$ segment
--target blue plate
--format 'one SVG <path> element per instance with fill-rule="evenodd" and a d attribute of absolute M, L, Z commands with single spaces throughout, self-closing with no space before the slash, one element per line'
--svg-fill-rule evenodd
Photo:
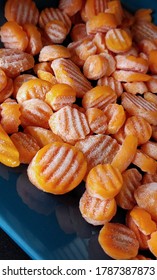
<path fill-rule="evenodd" d="M 0 164 L 0 227 L 33 259 L 38 259 L 71 260 L 112 259 L 105 254 L 98 243 L 98 234 L 101 227 L 95 227 L 85 222 L 80 213 L 78 206 L 79 200 L 84 190 L 84 186 L 83 184 L 68 194 L 61 196 L 56 196 L 42 192 L 36 188 L 29 182 L 26 171 L 26 166 L 23 165 L 17 168 L 12 169 Z M 156 0 L 148 1 L 132 0 L 130 1 L 122 1 L 129 10 L 133 11 L 139 8 L 152 8 L 154 11 L 157 10 L 157 4 Z M 120 209 L 119 208 L 117 214 L 112 221 L 117 221 L 123 223 L 125 218 L 125 212 Z M 43 8 L 43 6 L 50 6 L 53 2 L 55 7 L 57 5 L 57 1 L 41 1 L 37 1 L 38 7 Z M 4 21 L 3 14 L 4 1 L 1 0 L 0 23 L 1 25 Z M 157 18 L 154 13 L 155 22 Z"/>

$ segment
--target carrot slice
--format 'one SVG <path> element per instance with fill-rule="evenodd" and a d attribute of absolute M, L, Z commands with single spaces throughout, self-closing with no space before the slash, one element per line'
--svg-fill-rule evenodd
<path fill-rule="evenodd" d="M 2 103 L 0 107 L 1 107 L 1 124 L 6 132 L 9 134 L 16 133 L 18 130 L 21 123 L 20 118 L 21 113 L 20 112 L 20 105 L 14 100 L 10 98 L 8 98 Z M 10 117 L 11 115 L 11 119 Z"/>
<path fill-rule="evenodd" d="M 6 87 L 7 83 L 7 77 L 5 73 L 1 68 L 0 71 L 0 92 Z"/>
<path fill-rule="evenodd" d="M 28 170 L 28 175 L 30 180 L 36 187 L 45 191 L 46 192 L 60 195 L 66 193 L 70 191 L 79 185 L 79 184 L 83 179 L 86 172 L 87 163 L 83 154 L 75 147 L 66 143 L 55 142 L 50 144 L 49 144 L 39 150 L 29 165 Z"/>
<path fill-rule="evenodd" d="M 21 51 L 25 51 L 28 45 L 29 40 L 27 35 L 23 28 L 16 22 L 14 21 L 8 21 L 10 22 L 6 22 L 1 28 L 1 40 L 3 43 L 5 47 L 5 48 L 16 49 Z"/>
<path fill-rule="evenodd" d="M 19 155 L 20 163 L 29 164 L 40 148 L 36 141 L 31 135 L 23 133 L 24 132 L 16 132 L 18 133 L 14 133 L 11 135 L 11 139 L 16 147 L 19 153 Z"/>
<path fill-rule="evenodd" d="M 117 153 L 111 164 L 112 164 L 112 166 L 119 169 L 121 173 L 122 172 L 125 171 L 128 166 L 130 165 L 133 160 L 137 150 L 137 146 L 138 142 L 137 137 L 133 135 L 127 135 L 124 140 L 121 146 L 121 147 Z"/>
<path fill-rule="evenodd" d="M 105 224 L 102 228 L 99 233 L 98 240 L 101 246 L 106 253 L 110 256 L 115 259 L 125 259 L 123 260 L 129 259 L 136 256 L 138 252 L 139 247 L 139 243 L 133 231 L 126 226 L 122 224 L 109 222 Z"/>
<path fill-rule="evenodd" d="M 91 196 L 96 197 L 100 199 L 111 199 L 115 197 L 119 192 L 121 188 L 123 183 L 123 179 L 121 174 L 118 168 L 114 168 L 111 164 L 99 164 L 92 168 L 88 174 L 86 180 L 86 188 L 88 192 Z"/>
<path fill-rule="evenodd" d="M 147 211 L 140 207 L 136 206 L 130 211 L 130 214 L 133 219 L 133 220 L 138 227 L 139 227 L 140 231 L 144 233 L 145 235 L 149 235 L 153 232 L 156 231 L 157 226 L 155 222 L 152 220 L 151 216 Z"/>
<path fill-rule="evenodd" d="M 106 43 L 107 48 L 111 51 L 115 53 L 122 53 L 128 51 L 132 46 L 132 39 L 126 31 L 122 29 L 118 28 L 113 28 L 107 32 L 105 37 Z"/>
<path fill-rule="evenodd" d="M 96 198 L 90 195 L 86 190 L 80 199 L 79 204 L 79 208 L 83 218 L 89 223 L 95 225 L 102 225 L 111 220 L 116 213 L 117 208 L 116 204 L 115 199 L 104 199 L 102 200 L 98 198 Z"/>
<path fill-rule="evenodd" d="M 21 1 L 15 0 L 7 0 L 5 6 L 5 16 L 8 21 L 15 21 L 19 24 L 22 25 L 26 23 L 30 23 L 35 25 L 38 23 L 39 13 L 39 12 L 34 1 L 30 0 L 19 0 Z"/>
<path fill-rule="evenodd" d="M 120 191 L 116 197 L 116 201 L 119 206 L 124 209 L 130 210 L 136 205 L 136 201 L 134 197 L 134 192 L 137 187 L 141 184 L 142 176 L 139 171 L 135 168 L 131 168 L 126 170 L 122 173 L 123 183 L 122 187 Z"/>
<path fill-rule="evenodd" d="M 94 16 L 90 19 L 87 21 L 86 26 L 87 34 L 96 34 L 98 32 L 102 32 L 104 33 L 111 29 L 112 30 L 117 27 L 117 23 L 116 18 L 113 14 L 109 13 L 99 13 L 99 14 Z"/>
<path fill-rule="evenodd" d="M 20 165 L 19 157 L 19 153 L 12 141 L 1 125 L 0 123 L 0 162 L 7 166 L 12 167 L 16 167 Z"/>

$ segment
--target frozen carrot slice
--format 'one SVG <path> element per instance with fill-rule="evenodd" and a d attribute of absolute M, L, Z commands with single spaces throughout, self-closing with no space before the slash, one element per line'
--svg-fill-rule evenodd
<path fill-rule="evenodd" d="M 5 73 L 1 68 L 0 71 L 0 92 L 6 87 L 7 83 L 7 77 Z"/>
<path fill-rule="evenodd" d="M 99 53 L 99 54 L 104 52 L 105 51 L 106 51 L 105 35 L 104 33 L 96 33 L 93 39 L 93 41 L 97 48 L 97 53 Z"/>
<path fill-rule="evenodd" d="M 157 182 L 157 172 L 154 174 L 144 173 L 142 180 L 142 184 L 152 183 L 153 182 Z"/>
<path fill-rule="evenodd" d="M 56 112 L 50 117 L 49 122 L 50 127 L 53 132 L 62 138 L 65 142 L 72 143 L 72 144 L 79 140 L 83 139 L 89 134 L 90 130 L 86 117 L 84 113 L 82 113 L 75 108 L 73 108 L 69 106 L 65 106 Z"/>
<path fill-rule="evenodd" d="M 83 39 L 87 37 L 86 26 L 86 24 L 84 23 L 77 23 L 79 24 L 75 24 L 72 28 L 70 34 L 70 38 L 71 36 L 72 41 L 78 41 Z"/>
<path fill-rule="evenodd" d="M 38 188 L 46 192 L 56 194 L 63 194 L 68 192 L 75 188 L 83 179 L 86 172 L 87 167 L 87 163 L 82 153 L 75 147 L 65 143 L 57 142 L 49 144 L 39 150 L 33 159 L 28 168 L 28 176 L 30 181 Z"/>
<path fill-rule="evenodd" d="M 52 86 L 51 83 L 48 82 L 40 79 L 32 79 L 23 83 L 19 89 L 17 93 L 16 98 L 19 104 L 20 104 L 27 100 L 34 98 L 38 98 L 42 100 L 44 100 L 47 92 L 51 89 Z"/>
<path fill-rule="evenodd" d="M 157 256 L 157 245 L 156 241 L 157 237 L 157 231 L 156 231 L 152 233 L 150 239 L 148 241 L 148 245 L 149 249 L 156 258 Z"/>
<path fill-rule="evenodd" d="M 138 20 L 133 24 L 132 29 L 133 40 L 138 43 L 139 42 L 144 39 L 146 39 L 150 40 L 154 42 L 156 42 L 157 38 L 157 29 L 156 25 L 151 22 L 145 21 L 140 21 Z"/>
<path fill-rule="evenodd" d="M 144 95 L 144 99 L 148 101 L 153 103 L 153 104 L 157 106 L 157 95 L 150 92 L 146 92 Z"/>
<path fill-rule="evenodd" d="M 60 0 L 59 3 L 59 4 L 58 8 L 71 17 L 72 16 L 76 14 L 77 12 L 81 10 L 82 4 L 82 0 Z"/>
<path fill-rule="evenodd" d="M 152 158 L 146 154 L 141 150 L 138 149 L 136 152 L 136 153 L 132 162 L 135 165 L 139 167 L 142 171 L 152 174 L 156 173 L 157 169 L 157 162 Z"/>
<path fill-rule="evenodd" d="M 19 0 L 21 1 L 15 0 L 7 0 L 5 6 L 5 16 L 8 21 L 15 21 L 19 24 L 22 25 L 26 23 L 31 23 L 35 25 L 37 24 L 39 15 L 39 12 L 34 1 L 30 0 Z"/>
<path fill-rule="evenodd" d="M 145 143 L 150 139 L 152 132 L 152 128 L 150 124 L 142 117 L 138 116 L 132 116 L 128 118 L 127 119 L 124 128 L 125 135 L 135 135 L 137 137 L 138 141 L 138 145 L 144 144 Z"/>
<path fill-rule="evenodd" d="M 42 100 L 36 98 L 32 98 L 32 99 L 27 100 L 22 103 L 20 108 L 21 112 L 21 124 L 24 128 L 27 126 L 37 126 L 42 127 L 47 129 L 49 128 L 49 124 L 48 122 L 50 117 L 53 113 L 52 109 L 51 108 L 47 103 Z"/>
<path fill-rule="evenodd" d="M 157 56 L 156 58 L 157 54 L 157 49 L 155 50 L 150 51 L 149 56 L 149 68 L 152 74 L 157 74 Z"/>
<path fill-rule="evenodd" d="M 33 70 L 36 75 L 37 75 L 38 70 L 42 70 L 48 72 L 52 74 L 54 74 L 52 69 L 51 66 L 51 62 L 39 62 L 41 63 L 36 63 L 34 66 Z"/>
<path fill-rule="evenodd" d="M 13 133 L 11 136 L 11 140 L 12 140 L 19 153 L 20 164 L 21 163 L 28 164 L 30 163 L 32 159 L 40 148 L 36 141 L 31 135 L 23 133 L 24 132 L 16 132 L 18 133 Z"/>
<path fill-rule="evenodd" d="M 41 35 L 42 44 L 43 48 L 45 46 L 51 45 L 52 44 L 51 40 L 46 33 L 45 30 L 39 27 L 38 30 L 39 31 Z"/>
<path fill-rule="evenodd" d="M 21 51 L 25 51 L 28 45 L 28 37 L 25 31 L 24 30 L 17 22 L 13 21 L 8 21 L 10 22 L 6 22 L 2 27 L 1 25 L 1 40 L 3 43 L 5 48 L 16 49 Z"/>
<path fill-rule="evenodd" d="M 27 52 L 33 55 L 33 56 L 39 54 L 39 53 L 42 48 L 42 42 L 41 35 L 36 26 L 30 23 L 27 23 L 23 25 L 23 29 L 26 33 L 28 38 L 28 45 L 26 49 L 26 53 Z"/>
<path fill-rule="evenodd" d="M 107 118 L 105 114 L 102 110 L 95 108 L 90 108 L 86 110 L 86 115 L 90 129 L 92 130 L 92 132 L 99 134 L 104 134 L 106 132 L 107 126 Z"/>
<path fill-rule="evenodd" d="M 52 143 L 53 142 L 63 142 L 61 138 L 57 135 L 52 132 L 53 131 L 40 127 L 32 126 L 28 126 L 24 129 L 24 133 L 29 134 L 36 139 L 37 142 L 40 147 L 41 148 L 48 144 Z"/>
<path fill-rule="evenodd" d="M 76 56 L 77 54 L 80 60 L 84 60 L 84 61 L 89 57 L 92 55 L 95 55 L 97 51 L 97 48 L 93 42 L 93 41 L 89 35 L 87 38 L 81 40 L 76 42 L 73 46 L 74 49 L 75 47 Z"/>
<path fill-rule="evenodd" d="M 55 60 L 54 60 L 51 65 L 52 68 L 55 74 L 58 83 L 64 83 L 68 84 L 73 87 L 76 92 L 77 97 L 83 97 L 83 96 L 86 92 L 92 88 L 91 84 L 84 76 L 78 67 L 69 59 L 60 58 Z"/>
<path fill-rule="evenodd" d="M 85 15 L 87 19 L 90 19 L 94 16 L 99 14 L 100 13 L 104 13 L 106 9 L 108 6 L 108 0 L 87 0 L 85 4 Z"/>
<path fill-rule="evenodd" d="M 145 59 L 139 56 L 140 57 L 138 57 L 131 55 L 127 56 L 123 55 L 117 55 L 116 57 L 115 55 L 117 69 L 139 72 L 140 73 L 147 73 L 148 69 L 148 60 Z"/>
<path fill-rule="evenodd" d="M 83 97 L 82 102 L 83 107 L 86 109 L 93 108 L 93 107 L 96 108 L 103 110 L 107 107 L 108 104 L 115 103 L 117 99 L 117 95 L 116 94 L 111 88 L 112 87 L 106 86 L 97 86 L 92 89 L 86 92 Z"/>
<path fill-rule="evenodd" d="M 58 8 L 54 8 L 50 7 L 51 8 L 46 8 L 41 11 L 39 18 L 39 26 L 44 29 L 47 23 L 51 22 L 49 21 L 57 20 L 62 22 L 66 28 L 67 30 L 67 34 L 68 34 L 71 28 L 71 21 L 69 16 L 65 13 L 59 9 Z"/>
<path fill-rule="evenodd" d="M 155 222 L 152 219 L 150 214 L 144 209 L 138 206 L 136 206 L 130 211 L 130 215 L 135 223 L 139 228 L 141 232 L 142 232 L 146 235 L 150 235 L 152 232 L 156 231 L 157 226 Z"/>
<path fill-rule="evenodd" d="M 80 41 L 82 42 L 82 40 L 81 40 L 73 42 L 72 42 L 68 44 L 67 48 L 68 48 L 71 54 L 71 57 L 70 58 L 72 62 L 80 68 L 84 65 L 85 60 L 81 59 L 79 56 L 76 52 L 76 48 L 77 48 L 79 44 L 80 46 Z M 91 50 L 93 51 L 93 46 L 95 47 L 94 45 L 90 43 L 90 47 L 92 46 Z M 87 52 L 87 56 L 88 58 L 88 54 Z M 94 52 L 95 54 L 95 49 Z M 84 53 L 85 55 L 85 52 Z"/>
<path fill-rule="evenodd" d="M 115 134 L 123 125 L 126 119 L 126 115 L 122 105 L 121 105 L 114 103 L 115 104 L 110 104 L 105 108 L 104 112 L 107 118 L 107 126 L 106 133 L 109 134 Z"/>
<path fill-rule="evenodd" d="M 13 80 L 13 88 L 14 86 L 13 93 L 13 97 L 16 98 L 17 93 L 19 89 L 22 85 L 24 83 L 30 80 L 34 79 L 38 78 L 37 77 L 31 74 L 22 74 L 18 76 Z"/>
<path fill-rule="evenodd" d="M 123 86 L 126 92 L 128 92 L 132 94 L 143 94 L 147 92 L 148 90 L 147 85 L 146 87 L 146 83 L 141 81 L 142 82 L 129 82 L 123 83 Z"/>
<path fill-rule="evenodd" d="M 111 220 L 116 213 L 117 209 L 115 199 L 104 199 L 102 200 L 98 198 L 91 196 L 86 190 L 80 199 L 79 204 L 79 208 L 83 218 L 89 223 L 95 225 L 102 225 Z"/>
<path fill-rule="evenodd" d="M 110 163 L 112 161 L 119 149 L 119 145 L 116 140 L 109 136 L 110 135 L 106 135 L 96 134 L 98 135 L 85 136 L 87 137 L 83 140 L 77 141 L 78 142 L 74 145 L 81 151 L 82 151 L 85 156 L 87 160 L 88 165 L 87 166 L 87 173 L 94 167 L 99 164 Z"/>
<path fill-rule="evenodd" d="M 116 133 L 111 136 L 115 139 L 116 139 L 119 144 L 122 144 L 126 136 L 124 130 L 124 124 Z"/>
<path fill-rule="evenodd" d="M 41 62 L 50 61 L 54 60 L 58 58 L 70 58 L 71 55 L 68 49 L 68 48 L 65 47 L 60 45 L 48 45 L 50 46 L 46 46 L 41 49 L 39 57 L 39 61 Z"/>
<path fill-rule="evenodd" d="M 117 22 L 116 18 L 113 14 L 109 13 L 104 13 L 100 12 L 102 13 L 97 14 L 87 21 L 86 26 L 87 34 L 95 34 L 99 32 L 100 32 L 104 33 L 111 29 L 111 30 L 117 27 Z"/>
<path fill-rule="evenodd" d="M 106 60 L 107 58 L 108 63 L 108 67 L 107 69 L 106 76 L 110 76 L 116 69 L 116 61 L 113 55 L 109 53 L 105 52 L 104 52 L 99 55 L 103 56 Z"/>
<path fill-rule="evenodd" d="M 136 136 L 132 135 L 127 135 L 124 140 L 119 150 L 111 163 L 113 167 L 115 167 L 119 169 L 121 173 L 122 172 L 125 171 L 129 165 L 130 165 L 134 158 L 136 153 L 137 149 L 138 140 Z"/>
<path fill-rule="evenodd" d="M 38 70 L 37 73 L 38 78 L 41 80 L 47 81 L 48 82 L 52 85 L 58 84 L 57 83 L 57 81 L 54 75 L 51 73 L 47 71 L 42 70 Z"/>
<path fill-rule="evenodd" d="M 138 9 L 135 13 L 134 17 L 135 15 L 135 20 L 138 21 L 140 20 L 145 21 L 151 22 L 152 21 L 152 17 L 151 15 L 153 11 L 151 10 L 153 9 Z"/>
<path fill-rule="evenodd" d="M 143 250 L 147 250 L 148 249 L 148 245 L 147 241 L 149 240 L 150 236 L 148 235 L 146 235 L 140 231 L 139 227 L 136 225 L 133 219 L 130 214 L 130 210 L 128 213 L 127 211 L 126 218 L 126 224 L 134 233 L 139 243 L 139 249 Z"/>
<path fill-rule="evenodd" d="M 21 113 L 20 112 L 20 105 L 14 100 L 10 98 L 8 98 L 2 103 L 0 107 L 1 107 L 1 124 L 6 132 L 9 134 L 11 134 L 17 132 L 19 128 L 20 122 L 21 124 L 20 117 Z"/>
<path fill-rule="evenodd" d="M 141 40 L 139 43 L 138 41 L 138 46 L 139 50 L 149 56 L 150 51 L 155 50 L 157 49 L 157 48 L 156 44 L 152 41 L 148 39 L 145 39 Z"/>
<path fill-rule="evenodd" d="M 146 82 L 150 80 L 151 78 L 151 76 L 147 74 L 137 72 L 133 71 L 123 70 L 117 70 L 112 74 L 115 79 L 121 82 Z"/>
<path fill-rule="evenodd" d="M 131 115 L 139 116 L 144 118 L 146 120 L 152 125 L 157 125 L 157 110 L 155 105 L 150 102 L 149 102 L 143 98 L 144 97 L 134 95 L 127 92 L 124 92 L 121 96 L 121 103 L 125 110 Z"/>
<path fill-rule="evenodd" d="M 120 1 L 119 0 L 116 0 L 112 1 L 108 1 L 108 6 L 107 4 L 108 8 L 104 11 L 107 12 L 114 14 L 116 18 L 118 25 L 121 25 L 124 17 L 124 14 L 122 6 Z"/>
<path fill-rule="evenodd" d="M 5 88 L 4 89 L 0 91 L 0 103 L 4 102 L 4 101 L 12 95 L 14 89 L 13 84 L 13 80 L 11 78 L 7 78 L 7 84 Z"/>
<path fill-rule="evenodd" d="M 53 20 L 49 21 L 46 25 L 44 31 L 45 29 L 45 32 L 52 43 L 53 44 L 58 44 L 63 43 L 63 42 L 65 39 L 67 35 L 67 29 L 65 25 L 62 21 L 58 20 Z"/>
<path fill-rule="evenodd" d="M 138 206 L 146 210 L 151 216 L 153 220 L 157 222 L 157 210 L 156 206 L 157 200 L 157 184 L 156 182 L 152 182 L 147 184 L 141 185 L 135 190 L 134 195 Z"/>
<path fill-rule="evenodd" d="M 114 92 L 116 93 L 117 97 L 121 96 L 122 92 L 123 92 L 123 88 L 122 83 L 116 80 L 112 77 L 107 77 L 105 76 L 101 78 L 97 81 L 97 85 L 100 86 L 107 86 L 111 87 Z"/>
<path fill-rule="evenodd" d="M 46 94 L 45 100 L 52 108 L 52 109 L 56 111 L 60 109 L 65 106 L 69 105 L 69 106 L 76 101 L 76 93 L 74 89 L 70 86 L 66 84 L 57 84 L 53 86 L 52 86 L 50 90 Z"/>
<path fill-rule="evenodd" d="M 0 123 L 0 162 L 5 165 L 11 167 L 16 167 L 20 165 L 19 157 L 19 153 L 12 141 L 1 125 Z"/>
<path fill-rule="evenodd" d="M 98 240 L 101 246 L 105 252 L 106 253 L 114 259 L 125 259 L 123 260 L 129 259 L 136 256 L 138 252 L 139 247 L 139 243 L 133 231 L 126 226 L 122 224 L 118 223 L 111 223 L 109 222 L 104 225 L 100 231 L 99 234 Z"/>
<path fill-rule="evenodd" d="M 106 42 L 106 45 L 108 49 L 115 53 L 122 53 L 128 51 L 132 46 L 132 39 L 126 31 L 120 28 L 116 28 L 109 30 L 106 34 L 105 38 Z"/>
<path fill-rule="evenodd" d="M 123 183 L 123 179 L 121 174 L 119 170 L 115 168 L 110 164 L 99 164 L 92 168 L 89 172 L 86 179 L 86 188 L 89 194 L 94 197 L 101 199 L 111 199 L 115 197 L 119 192 L 121 188 Z"/>
<path fill-rule="evenodd" d="M 150 157 L 154 159 L 155 160 L 157 160 L 157 143 L 152 141 L 147 141 L 145 144 L 141 145 L 141 147 L 142 151 Z"/>
<path fill-rule="evenodd" d="M 7 76 L 11 77 L 15 77 L 19 75 L 20 73 L 30 69 L 34 67 L 34 60 L 33 56 L 27 53 L 14 49 L 7 49 L 1 48 L 0 51 L 0 68 L 2 68 L 7 75 Z"/>
<path fill-rule="evenodd" d="M 133 208 L 136 204 L 136 202 L 134 196 L 134 192 L 137 187 L 141 184 L 142 176 L 139 171 L 135 168 L 131 168 L 129 169 L 128 169 L 122 173 L 123 183 L 122 187 L 116 198 L 117 205 L 124 209 L 129 210 Z"/>
<path fill-rule="evenodd" d="M 108 64 L 107 60 L 102 56 L 98 54 L 94 54 L 96 55 L 90 55 L 86 60 L 83 66 L 83 72 L 86 78 L 93 80 L 97 80 L 102 77 L 105 76 L 106 72 L 107 72 Z"/>

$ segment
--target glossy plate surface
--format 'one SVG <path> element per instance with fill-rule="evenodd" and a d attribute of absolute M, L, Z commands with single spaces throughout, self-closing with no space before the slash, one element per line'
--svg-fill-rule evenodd
<path fill-rule="evenodd" d="M 80 259 L 84 260 L 91 259 L 111 259 L 102 250 L 97 240 L 100 227 L 95 227 L 88 224 L 85 221 L 81 216 L 78 206 L 79 199 L 84 190 L 84 186 L 83 184 L 67 195 L 61 196 L 56 196 L 44 193 L 35 188 L 29 181 L 27 177 L 26 166 L 21 166 L 17 168 L 13 169 L 4 166 L 0 164 L 0 225 L 13 240 L 33 259 L 45 259 L 76 260 Z M 121 1 L 132 11 L 138 8 L 143 8 L 147 7 L 157 10 L 157 1 L 127 0 L 128 1 Z M 36 1 L 39 8 L 47 7 L 54 3 L 54 7 L 57 5 L 57 1 L 44 1 Z M 113 220 L 115 221 L 124 222 L 124 212 L 118 209 L 118 213 Z M 0 0 L 0 24 L 4 23 L 3 10 L 5 1 Z M 154 18 L 157 23 L 157 18 L 154 13 Z"/>

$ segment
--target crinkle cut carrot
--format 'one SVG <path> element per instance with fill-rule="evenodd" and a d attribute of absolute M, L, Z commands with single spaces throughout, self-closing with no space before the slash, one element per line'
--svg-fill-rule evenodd
<path fill-rule="evenodd" d="M 9 77 L 15 77 L 19 75 L 21 73 L 27 70 L 29 70 L 33 68 L 35 63 L 34 59 L 32 55 L 25 52 L 20 51 L 15 49 L 9 49 L 1 48 L 0 51 L 0 68 L 2 68 Z"/>
<path fill-rule="evenodd" d="M 18 133 L 14 133 L 11 135 L 11 139 L 16 147 L 19 153 L 20 163 L 29 164 L 37 152 L 40 148 L 35 139 L 31 135 L 23 133 L 24 132 L 16 132 Z"/>
<path fill-rule="evenodd" d="M 7 78 L 7 84 L 5 88 L 4 89 L 0 91 L 0 103 L 1 103 L 3 102 L 13 94 L 14 87 L 13 84 L 13 80 L 11 78 Z"/>
<path fill-rule="evenodd" d="M 101 32 L 105 33 L 109 30 L 112 30 L 117 27 L 117 23 L 116 19 L 114 15 L 109 13 L 99 13 L 99 14 L 94 16 L 90 19 L 87 21 L 86 26 L 87 34 L 96 34 L 97 32 Z"/>
<path fill-rule="evenodd" d="M 43 45 L 42 43 L 41 34 L 36 26 L 30 23 L 28 23 L 23 25 L 23 28 L 26 33 L 28 37 L 28 44 L 26 49 L 26 53 L 27 52 L 33 55 L 34 56 L 38 54 L 39 54 L 40 50 L 41 50 Z"/>
<path fill-rule="evenodd" d="M 124 140 L 121 146 L 121 147 L 117 153 L 115 157 L 111 163 L 113 166 L 114 167 L 118 168 L 120 171 L 121 172 L 125 171 L 129 165 L 130 165 L 133 160 L 136 153 L 137 149 L 138 140 L 136 136 L 132 135 L 127 135 Z"/>
<path fill-rule="evenodd" d="M 20 110 L 20 106 L 14 99 L 8 98 L 1 104 L 1 124 L 6 132 L 8 133 L 6 134 L 10 134 L 18 132 L 19 128 L 20 123 L 21 125 L 20 117 L 21 115 Z M 10 117 L 11 114 L 11 119 Z"/>
<path fill-rule="evenodd" d="M 119 28 L 113 28 L 107 32 L 105 37 L 106 43 L 107 48 L 114 53 L 122 53 L 128 51 L 132 46 L 132 39 L 130 35 L 123 29 Z"/>
<path fill-rule="evenodd" d="M 105 224 L 102 228 L 99 233 L 98 240 L 100 245 L 106 253 L 110 256 L 115 259 L 129 259 L 136 256 L 138 252 L 139 247 L 139 243 L 133 231 L 125 225 L 118 223 L 112 223 L 110 222 Z"/>
<path fill-rule="evenodd" d="M 0 162 L 5 165 L 11 167 L 16 167 L 20 165 L 19 157 L 19 153 L 9 136 L 5 131 L 1 125 L 0 123 L 0 126 L 0 158 Z"/>
<path fill-rule="evenodd" d="M 82 0 L 60 0 L 59 2 L 59 6 L 58 6 L 60 10 L 61 10 L 65 13 L 70 16 L 70 17 L 74 15 L 79 11 L 81 10 L 82 4 Z"/>
<path fill-rule="evenodd" d="M 79 24 L 75 24 L 72 28 L 71 33 L 70 31 L 70 36 L 73 42 L 74 41 L 78 41 L 85 38 L 87 36 L 86 27 L 85 23 L 77 23 Z"/>
<path fill-rule="evenodd" d="M 90 55 L 86 60 L 83 66 L 83 72 L 85 76 L 86 77 L 91 80 L 97 80 L 104 76 L 105 76 L 106 73 L 108 68 L 108 62 L 105 57 L 102 56 L 98 54 L 94 54 L 96 55 Z"/>
<path fill-rule="evenodd" d="M 153 11 L 152 9 L 138 9 L 135 13 L 135 20 L 137 21 L 141 21 L 139 20 L 145 21 L 152 22 L 152 15 L 151 15 Z"/>
<path fill-rule="evenodd" d="M 5 11 L 4 11 L 6 19 L 9 21 L 15 21 L 19 24 L 22 25 L 26 23 L 30 23 L 36 25 L 38 22 L 39 15 L 39 11 L 34 1 L 30 0 L 19 0 L 21 1 L 15 0 L 7 0 L 5 6 Z"/>
<path fill-rule="evenodd" d="M 10 22 L 6 22 L 1 28 L 1 40 L 3 43 L 5 47 L 5 48 L 16 49 L 21 51 L 25 51 L 28 45 L 29 40 L 27 34 L 24 30 L 17 22 L 13 21 L 8 21 Z"/>
<path fill-rule="evenodd" d="M 0 71 L 0 92 L 6 87 L 7 83 L 7 77 L 5 73 L 1 68 Z"/>

